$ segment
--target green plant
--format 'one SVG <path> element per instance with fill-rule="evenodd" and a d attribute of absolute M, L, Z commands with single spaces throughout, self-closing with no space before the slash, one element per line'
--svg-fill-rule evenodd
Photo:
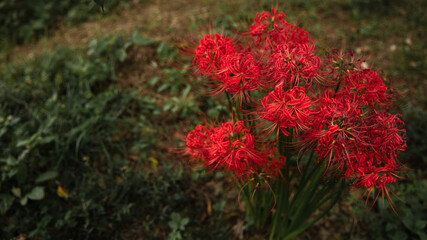
<path fill-rule="evenodd" d="M 159 76 L 154 77 L 149 81 L 149 85 L 152 86 L 159 85 L 157 88 L 157 92 L 161 93 L 162 92 L 168 89 L 171 94 L 178 92 L 178 90 L 184 88 L 182 87 L 186 86 L 185 81 L 185 77 L 186 71 L 173 68 L 174 69 L 167 68 L 163 68 L 163 73 L 167 76 L 163 78 Z"/>
<path fill-rule="evenodd" d="M 136 208 L 139 191 L 128 192 L 143 180 L 145 174 L 131 169 L 143 165 L 142 158 L 136 162 L 128 161 L 129 154 L 137 154 L 141 157 L 147 157 L 155 141 L 149 117 L 153 112 L 153 102 L 145 98 L 139 98 L 135 92 L 122 92 L 114 86 L 116 62 L 123 61 L 125 57 L 126 41 L 119 37 L 114 37 L 91 42 L 87 55 L 73 53 L 66 49 L 59 49 L 22 66 L 7 65 L 1 74 L 3 80 L 0 92 L 1 106 L 0 144 L 3 150 L 0 156 L 0 164 L 1 213 L 9 217 L 2 220 L 2 230 L 10 238 L 20 233 L 27 233 L 31 237 L 50 238 L 62 236 L 61 232 L 70 228 L 81 229 L 75 233 L 77 238 L 108 233 L 120 235 L 120 227 L 124 225 L 131 215 L 131 209 Z M 40 221 L 34 221 L 30 214 L 41 209 L 35 217 L 40 217 Z M 20 218 L 25 218 L 25 224 L 19 224 Z M 116 228 L 109 228 L 112 223 Z M 134 153 L 128 151 L 133 148 Z"/>
<path fill-rule="evenodd" d="M 179 240 L 183 239 L 181 232 L 184 231 L 186 226 L 189 222 L 189 218 L 185 217 L 186 218 L 181 218 L 180 214 L 173 212 L 170 217 L 171 219 L 168 223 L 168 224 L 171 229 L 172 230 L 168 236 L 168 240 Z"/>
<path fill-rule="evenodd" d="M 3 150 L 0 156 L 0 214 L 1 238 L 11 239 L 19 235 L 39 239 L 91 239 L 105 237 L 112 239 L 123 239 L 129 224 L 135 221 L 141 222 L 144 235 L 156 239 L 165 239 L 169 228 L 166 224 L 173 212 L 193 218 L 199 218 L 206 206 L 198 203 L 197 211 L 193 211 L 196 201 L 193 193 L 186 190 L 192 183 L 191 179 L 184 179 L 183 168 L 168 160 L 168 156 L 158 155 L 161 151 L 153 151 L 161 134 L 166 134 L 160 118 L 160 114 L 164 112 L 154 97 L 138 95 L 136 91 L 123 91 L 117 85 L 116 72 L 118 67 L 125 63 L 128 48 L 134 43 L 157 48 L 157 41 L 143 38 L 135 32 L 129 40 L 120 36 L 114 36 L 91 41 L 87 49 L 77 51 L 61 48 L 21 65 L 6 65 L 0 71 L 0 75 L 3 80 L 0 84 L 0 145 Z M 231 229 L 222 225 L 225 221 L 222 215 L 216 214 L 210 217 L 215 220 L 208 224 L 196 223 L 184 226 L 193 234 L 184 234 L 181 227 L 175 230 L 186 236 L 205 239 L 208 233 L 229 238 Z M 177 86 L 169 85 L 165 92 L 176 89 L 175 93 L 186 92 L 182 98 L 187 99 L 189 90 L 187 84 L 181 83 Z M 171 78 L 183 78 L 182 73 L 170 70 Z M 162 230 L 154 237 L 153 231 Z M 206 177 L 198 181 L 210 181 Z"/>
<path fill-rule="evenodd" d="M 157 54 L 158 57 L 161 62 L 170 63 L 177 57 L 177 53 L 176 53 L 175 49 L 170 46 L 165 42 L 161 42 L 158 46 L 156 50 Z"/>
<path fill-rule="evenodd" d="M 163 111 L 170 111 L 174 113 L 179 114 L 180 117 L 183 118 L 189 117 L 195 113 L 200 111 L 196 104 L 195 100 L 192 96 L 188 96 L 189 93 L 191 89 L 191 85 L 187 85 L 187 86 L 182 92 L 180 97 L 173 97 L 166 102 L 163 106 Z"/>

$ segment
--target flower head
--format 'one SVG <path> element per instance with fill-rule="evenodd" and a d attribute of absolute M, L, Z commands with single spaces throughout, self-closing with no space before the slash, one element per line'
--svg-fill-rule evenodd
<path fill-rule="evenodd" d="M 234 124 L 229 122 L 220 125 L 216 127 L 211 126 L 205 127 L 200 125 L 188 134 L 185 152 L 189 154 L 194 160 L 201 163 L 212 170 L 221 171 L 227 171 L 232 172 L 235 177 L 241 179 L 245 179 L 255 173 L 258 169 L 268 165 L 272 166 L 269 162 L 269 156 L 264 154 L 269 152 L 256 150 L 254 142 L 254 137 L 245 126 L 243 122 L 239 121 Z"/>
<path fill-rule="evenodd" d="M 250 99 L 247 91 L 250 91 L 258 89 L 260 82 L 261 65 L 255 61 L 253 57 L 247 52 L 244 53 L 235 53 L 235 54 L 226 56 L 223 60 L 221 66 L 221 70 L 218 76 L 219 80 L 217 90 L 218 92 L 226 91 L 230 93 L 234 96 L 235 100 L 239 100 L 241 106 L 243 101 Z"/>
<path fill-rule="evenodd" d="M 386 107 L 387 102 L 389 102 L 389 98 L 386 93 L 387 89 L 385 85 L 379 76 L 377 72 L 369 69 L 357 71 L 353 70 L 349 71 L 347 75 L 345 75 L 344 79 L 345 87 L 344 91 L 347 91 L 347 94 L 352 95 L 356 98 L 360 99 L 364 105 L 374 107 L 377 103 L 382 107 Z"/>
<path fill-rule="evenodd" d="M 315 56 L 313 53 L 314 49 L 313 45 L 310 46 L 306 44 L 296 44 L 293 42 L 281 44 L 276 47 L 268 60 L 268 66 L 267 73 L 269 81 L 274 85 L 278 84 L 282 84 L 285 86 L 299 86 L 300 81 L 306 82 L 310 86 L 313 79 L 318 80 L 320 77 L 318 71 L 320 64 L 320 58 Z"/>
<path fill-rule="evenodd" d="M 253 23 L 250 27 L 249 33 L 254 39 L 254 44 L 259 47 L 266 49 L 273 48 L 279 44 L 293 43 L 300 44 L 312 43 L 312 40 L 309 39 L 308 33 L 304 30 L 292 24 L 286 23 L 286 16 L 283 12 L 272 9 L 271 12 L 258 13 L 254 19 Z"/>
<path fill-rule="evenodd" d="M 291 128 L 304 129 L 306 126 L 310 112 L 309 108 L 311 104 L 311 100 L 305 93 L 304 88 L 299 87 L 295 87 L 286 91 L 283 90 L 283 87 L 281 83 L 261 101 L 261 106 L 257 111 L 260 117 L 259 118 L 271 125 L 268 128 L 267 135 L 269 135 L 277 129 L 287 136 L 290 133 L 286 130 Z M 276 135 L 279 134 L 278 130 Z"/>
<path fill-rule="evenodd" d="M 216 33 L 212 35 L 208 34 L 204 35 L 196 48 L 194 53 L 193 64 L 198 72 L 203 75 L 212 76 L 217 74 L 221 70 L 222 60 L 228 55 L 235 53 L 235 45 L 232 39 Z"/>

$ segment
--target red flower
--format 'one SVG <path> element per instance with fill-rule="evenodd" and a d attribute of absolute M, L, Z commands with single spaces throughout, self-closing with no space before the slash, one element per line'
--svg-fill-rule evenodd
<path fill-rule="evenodd" d="M 206 127 L 200 125 L 194 130 L 189 133 L 187 137 L 187 147 L 185 151 L 188 154 L 195 160 L 203 163 L 204 165 L 212 170 L 223 171 L 231 171 L 235 177 L 241 179 L 246 179 L 259 170 L 267 166 L 273 172 L 278 163 L 269 163 L 269 156 L 265 154 L 270 152 L 255 150 L 254 137 L 245 126 L 243 122 L 239 121 L 234 124 L 229 122 L 224 123 L 217 127 L 210 126 Z"/>
<path fill-rule="evenodd" d="M 221 71 L 220 67 L 222 63 L 223 58 L 228 55 L 235 53 L 235 46 L 232 39 L 218 34 L 210 35 L 212 34 L 205 34 L 199 42 L 199 44 L 196 48 L 194 54 L 193 64 L 196 68 L 196 69 L 200 74 L 210 76 L 215 76 L 220 71 Z"/>
<path fill-rule="evenodd" d="M 321 97 L 313 103 L 314 108 L 307 124 L 307 130 L 300 135 L 302 149 L 308 149 L 314 147 L 318 155 L 320 160 L 325 161 L 328 167 L 333 166 L 342 169 L 344 167 L 353 168 L 350 158 L 353 149 L 357 149 L 358 145 L 362 144 L 366 141 L 365 134 L 366 129 L 364 121 L 364 116 L 358 102 L 353 101 L 344 96 L 339 95 L 334 97 L 332 93 L 325 91 Z"/>
<path fill-rule="evenodd" d="M 247 52 L 243 53 L 237 53 L 224 57 L 221 66 L 221 70 L 219 73 L 220 84 L 219 82 L 217 87 L 214 91 L 221 93 L 222 91 L 226 91 L 234 95 L 235 100 L 239 100 L 241 106 L 243 101 L 247 102 L 245 101 L 250 98 L 247 92 L 258 89 L 260 81 L 260 77 L 261 65 L 255 61 L 251 55 Z"/>
<path fill-rule="evenodd" d="M 314 146 L 320 160 L 324 161 L 328 168 L 333 167 L 343 172 L 345 178 L 352 179 L 354 188 L 367 188 L 370 194 L 377 190 L 382 191 L 388 196 L 387 184 L 394 182 L 398 176 L 397 174 L 402 171 L 403 167 L 397 160 L 397 153 L 406 149 L 406 143 L 403 137 L 405 131 L 402 128 L 404 124 L 397 116 L 387 113 L 378 113 L 373 110 L 369 110 L 363 111 L 361 102 L 354 98 L 351 100 L 344 96 L 345 90 L 333 98 L 327 92 L 314 104 L 318 105 L 311 116 L 311 122 L 310 129 L 300 136 L 305 148 L 309 148 Z"/>
<path fill-rule="evenodd" d="M 256 38 L 255 43 L 262 44 L 272 44 L 271 41 L 277 39 L 283 29 L 287 27 L 286 16 L 283 12 L 278 11 L 277 13 L 275 9 L 271 9 L 271 14 L 268 12 L 258 13 L 254 19 L 254 23 L 250 27 L 250 34 Z"/>
<path fill-rule="evenodd" d="M 210 134 L 208 129 L 204 126 L 203 125 L 199 125 L 187 135 L 186 140 L 186 147 L 184 151 L 185 154 L 190 155 L 191 158 L 198 159 L 202 159 L 208 156 L 209 154 L 206 149 L 207 144 L 208 142 L 208 138 Z"/>
<path fill-rule="evenodd" d="M 309 46 L 306 44 L 296 44 L 292 42 L 290 43 L 278 45 L 270 57 L 267 64 L 269 66 L 266 74 L 269 80 L 273 85 L 282 84 L 285 86 L 298 86 L 301 80 L 305 81 L 310 87 L 312 79 L 319 81 L 320 77 L 318 71 L 320 64 L 320 58 L 313 55 L 314 46 Z"/>
<path fill-rule="evenodd" d="M 289 135 L 288 128 L 305 129 L 310 112 L 309 108 L 311 104 L 310 98 L 306 96 L 304 88 L 299 87 L 295 87 L 285 92 L 282 85 L 280 83 L 276 88 L 265 97 L 261 102 L 262 107 L 260 107 L 256 113 L 261 116 L 257 119 L 262 119 L 272 125 L 268 128 L 267 135 L 270 135 L 274 131 L 280 129 L 286 136 Z M 278 130 L 276 136 L 279 133 Z"/>
<path fill-rule="evenodd" d="M 312 43 L 307 32 L 304 30 L 294 25 L 290 24 L 286 22 L 286 15 L 282 12 L 273 9 L 269 12 L 258 13 L 254 19 L 254 23 L 250 27 L 249 34 L 254 37 L 254 42 L 255 46 L 260 47 L 264 49 L 270 49 L 275 47 L 276 45 L 289 43 L 302 44 Z"/>
<path fill-rule="evenodd" d="M 388 96 L 386 93 L 387 89 L 385 85 L 379 76 L 377 72 L 369 69 L 358 71 L 353 70 L 349 71 L 347 75 L 344 77 L 345 89 L 348 93 L 359 99 L 364 105 L 373 107 L 377 104 L 383 107 L 386 107 L 386 103 L 389 101 Z"/>
<path fill-rule="evenodd" d="M 258 124 L 250 132 L 242 121 L 214 126 L 207 124 L 198 126 L 187 135 L 185 153 L 196 162 L 202 164 L 211 170 L 231 172 L 239 180 L 248 180 L 251 176 L 265 173 L 271 176 L 277 176 L 286 161 L 271 144 L 277 144 L 277 141 L 263 142 L 255 142 L 255 137 L 268 136 L 275 132 L 276 140 L 280 132 L 287 136 L 293 131 L 297 143 L 293 142 L 292 146 L 300 146 L 302 153 L 311 148 L 330 171 L 336 171 L 351 181 L 354 188 L 367 188 L 368 196 L 376 192 L 383 192 L 389 198 L 387 185 L 394 182 L 404 167 L 397 160 L 397 153 L 405 150 L 406 146 L 404 125 L 399 116 L 386 113 L 392 98 L 378 73 L 370 69 L 362 69 L 363 60 L 352 53 L 333 50 L 321 61 L 315 54 L 315 47 L 307 32 L 297 26 L 287 23 L 285 14 L 272 8 L 271 12 L 258 13 L 248 31 L 239 35 L 239 39 L 234 39 L 218 34 L 208 34 L 203 37 L 192 51 L 193 63 L 196 72 L 206 78 L 210 95 L 220 95 L 227 91 L 235 101 L 241 104 L 237 106 L 239 114 L 246 114 Z M 260 104 L 252 110 L 248 109 L 247 99 Z M 256 131 L 260 127 L 265 127 L 260 131 Z M 251 132 L 260 133 L 254 136 Z"/>

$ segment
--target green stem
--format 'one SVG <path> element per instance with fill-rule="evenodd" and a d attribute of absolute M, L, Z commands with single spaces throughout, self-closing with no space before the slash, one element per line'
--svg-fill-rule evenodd
<path fill-rule="evenodd" d="M 225 92 L 225 94 L 227 98 L 228 107 L 230 110 L 231 117 L 232 116 L 234 116 L 233 103 L 231 101 L 231 97 L 229 92 Z"/>
<path fill-rule="evenodd" d="M 278 195 L 277 202 L 278 204 L 276 209 L 275 210 L 273 218 L 273 224 L 271 230 L 270 236 L 269 238 L 270 240 L 274 239 L 275 234 L 276 232 L 276 228 L 281 217 L 282 213 L 282 208 L 285 207 L 286 209 L 287 197 L 287 192 L 283 192 L 286 190 L 286 185 L 282 184 L 285 183 L 281 181 L 281 182 L 278 183 Z M 281 204 L 284 202 L 286 204 Z M 286 200 L 283 199 L 285 198 Z"/>
<path fill-rule="evenodd" d="M 294 226 L 299 226 L 304 219 L 304 216 L 308 215 L 307 214 L 306 209 L 307 211 L 307 206 L 311 199 L 314 194 L 315 191 L 319 184 L 322 172 L 320 168 L 320 172 L 317 168 L 316 170 L 317 170 L 314 174 L 312 180 L 308 181 L 308 185 L 302 186 L 304 187 L 299 186 L 297 191 L 304 191 L 301 198 L 301 201 L 298 201 L 298 206 L 296 211 L 294 215 L 293 213 L 294 218 L 290 226 L 289 225 L 289 230 L 292 230 Z M 293 199 L 292 203 L 295 204 L 295 199 Z"/>
<path fill-rule="evenodd" d="M 334 199 L 328 207 L 318 216 L 312 221 L 309 223 L 305 225 L 304 225 L 292 232 L 284 238 L 284 240 L 288 240 L 293 238 L 310 227 L 319 220 L 327 214 L 338 201 L 340 199 L 342 190 L 344 187 L 346 182 L 342 181 L 339 191 L 335 192 L 336 194 L 335 198 Z"/>

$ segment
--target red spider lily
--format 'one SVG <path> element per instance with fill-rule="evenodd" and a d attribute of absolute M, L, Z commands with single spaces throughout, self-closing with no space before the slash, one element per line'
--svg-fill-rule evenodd
<path fill-rule="evenodd" d="M 279 44 L 283 44 L 289 42 L 300 44 L 312 43 L 307 32 L 304 30 L 294 25 L 290 24 L 286 22 L 286 15 L 282 12 L 273 9 L 269 12 L 258 13 L 254 19 L 254 23 L 250 27 L 249 34 L 254 37 L 254 44 L 259 47 L 266 49 L 270 49 L 274 47 Z"/>
<path fill-rule="evenodd" d="M 251 49 L 244 49 L 240 46 L 234 44 L 232 39 L 218 34 L 206 34 L 200 41 L 194 52 L 193 64 L 197 72 L 203 76 L 207 77 L 207 85 L 212 89 L 207 93 L 210 95 L 220 95 L 226 91 L 233 94 L 235 100 L 240 102 L 240 105 L 250 99 L 248 92 L 249 91 L 258 89 L 260 79 L 261 65 L 255 61 L 250 53 Z"/>
<path fill-rule="evenodd" d="M 312 79 L 320 80 L 320 77 L 318 71 L 320 64 L 320 58 L 313 55 L 314 45 L 288 43 L 278 45 L 268 60 L 268 64 L 267 75 L 273 85 L 282 84 L 285 86 L 298 86 L 301 79 L 309 85 L 310 87 Z"/>
<path fill-rule="evenodd" d="M 362 113 L 359 102 L 353 101 L 345 96 L 339 95 L 333 97 L 331 92 L 326 91 L 319 99 L 313 102 L 314 109 L 311 112 L 310 118 L 307 122 L 307 130 L 300 134 L 300 146 L 304 149 L 314 148 L 320 159 L 324 159 L 328 167 L 333 166 L 343 169 L 343 167 L 352 168 L 352 163 L 349 159 L 353 149 L 357 149 L 357 144 L 363 144 L 366 140 L 365 134 L 366 128 L 365 117 Z"/>
<path fill-rule="evenodd" d="M 375 151 L 377 152 L 386 159 L 390 160 L 389 164 L 397 164 L 397 151 L 404 151 L 406 148 L 406 141 L 403 136 L 406 131 L 403 129 L 404 123 L 399 119 L 399 115 L 394 115 L 387 113 L 382 113 L 374 115 L 371 119 L 370 125 L 370 130 L 368 133 L 368 137 L 372 146 L 374 146 Z"/>
<path fill-rule="evenodd" d="M 262 155 L 267 156 L 268 156 L 269 160 L 264 166 L 262 170 L 269 176 L 272 177 L 272 181 L 276 180 L 278 175 L 281 175 L 281 170 L 286 163 L 286 159 L 285 156 L 275 156 L 279 153 L 278 152 L 276 148 L 270 148 L 270 149 L 262 151 Z M 282 178 L 283 180 L 283 175 Z"/>
<path fill-rule="evenodd" d="M 358 189 L 365 189 L 365 191 L 361 198 L 367 194 L 366 205 L 371 196 L 374 204 L 378 197 L 380 193 L 386 197 L 391 206 L 394 212 L 394 205 L 389 194 L 391 192 L 388 188 L 388 185 L 394 182 L 401 177 L 396 174 L 403 172 L 400 167 L 395 164 L 383 163 L 388 161 L 384 161 L 384 157 L 380 155 L 373 151 L 366 150 L 359 153 L 354 164 L 354 168 L 352 172 L 347 170 L 346 177 L 349 178 L 353 178 L 352 186 Z"/>
<path fill-rule="evenodd" d="M 405 139 L 401 136 L 406 132 L 402 129 L 403 123 L 397 116 L 386 113 L 374 113 L 367 115 L 359 114 L 360 110 L 347 101 L 340 103 L 339 98 L 331 99 L 324 97 L 323 102 L 327 99 L 328 104 L 323 104 L 319 111 L 315 114 L 313 114 L 314 118 L 318 123 L 312 125 L 310 130 L 306 132 L 302 136 L 302 141 L 312 146 L 314 145 L 319 158 L 325 160 L 328 168 L 333 166 L 345 173 L 345 178 L 354 179 L 353 186 L 359 188 L 363 187 L 371 189 L 373 187 L 388 194 L 386 184 L 392 183 L 403 167 L 397 160 L 397 155 L 398 151 L 404 151 L 406 147 Z M 322 126 L 326 123 L 327 129 Z"/>
<path fill-rule="evenodd" d="M 345 89 L 349 95 L 354 95 L 354 97 L 360 99 L 364 105 L 374 107 L 376 103 L 382 106 L 380 107 L 387 107 L 387 102 L 389 102 L 389 98 L 386 93 L 387 89 L 385 85 L 379 76 L 377 72 L 369 69 L 361 70 L 362 71 L 350 70 L 344 78 L 344 83 L 346 84 Z"/>
<path fill-rule="evenodd" d="M 202 125 L 199 125 L 187 135 L 186 140 L 186 147 L 184 151 L 185 154 L 190 155 L 191 158 L 198 159 L 202 159 L 208 156 L 209 152 L 206 149 L 207 144 L 209 135 L 209 129 Z"/>
<path fill-rule="evenodd" d="M 254 23 L 250 27 L 250 34 L 256 38 L 255 43 L 258 44 L 263 44 L 268 47 L 273 45 L 274 40 L 280 35 L 281 29 L 284 29 L 287 24 L 286 20 L 285 22 L 286 16 L 283 12 L 278 12 L 277 13 L 275 9 L 271 9 L 271 14 L 268 12 L 258 13 L 254 19 Z"/>
<path fill-rule="evenodd" d="M 255 61 L 251 55 L 247 52 L 243 53 L 238 53 L 224 57 L 221 66 L 221 70 L 218 76 L 221 82 L 217 88 L 218 92 L 226 91 L 234 95 L 233 98 L 237 101 L 238 99 L 241 107 L 243 100 L 245 103 L 247 99 L 251 99 L 250 98 L 247 91 L 257 90 L 260 83 L 260 79 L 261 65 Z"/>
<path fill-rule="evenodd" d="M 264 154 L 271 153 L 267 151 L 259 151 L 255 149 L 254 138 L 241 120 L 233 124 L 229 122 L 224 123 L 217 127 L 210 126 L 206 127 L 199 125 L 187 135 L 187 147 L 185 151 L 195 160 L 203 163 L 204 165 L 212 170 L 227 171 L 232 172 L 235 177 L 241 179 L 245 179 L 255 173 L 260 168 L 267 166 L 273 173 L 278 163 L 269 163 L 269 156 Z"/>
<path fill-rule="evenodd" d="M 262 122 L 268 121 L 268 124 L 272 124 L 267 129 L 267 135 L 270 135 L 272 132 L 280 129 L 284 135 L 288 136 L 289 132 L 285 129 L 292 128 L 305 129 L 310 112 L 309 108 L 311 104 L 310 98 L 305 93 L 304 88 L 299 87 L 295 87 L 286 91 L 283 90 L 283 86 L 279 84 L 276 88 L 265 97 L 261 102 L 261 107 L 255 112 L 261 116 L 256 120 L 260 119 L 265 120 Z M 279 132 L 277 131 L 276 139 Z"/>
<path fill-rule="evenodd" d="M 406 171 L 406 168 L 397 161 L 397 152 L 406 150 L 406 142 L 402 135 L 406 131 L 401 127 L 405 126 L 398 116 L 387 113 L 373 115 L 368 121 L 370 122 L 369 131 L 366 132 L 367 138 L 371 141 L 363 146 L 360 146 L 354 160 L 354 171 L 346 173 L 346 177 L 353 177 L 354 181 L 352 185 L 357 188 L 366 188 L 365 195 L 368 191 L 368 199 L 371 193 L 374 203 L 380 192 L 387 197 L 387 199 L 393 208 L 387 185 L 395 182 L 397 178 L 403 178 L 396 174 Z M 375 198 L 374 194 L 376 188 L 379 192 Z"/>
<path fill-rule="evenodd" d="M 212 76 L 216 75 L 221 69 L 222 61 L 225 56 L 235 53 L 235 44 L 233 43 L 233 39 L 223 36 L 219 34 L 205 34 L 199 42 L 199 43 L 194 52 L 193 64 L 198 72 L 203 75 Z"/>
<path fill-rule="evenodd" d="M 390 106 L 392 97 L 378 73 L 370 69 L 362 69 L 363 59 L 355 57 L 354 53 L 332 50 L 322 61 L 316 54 L 314 45 L 307 32 L 297 26 L 287 23 L 285 14 L 272 8 L 271 12 L 258 13 L 248 30 L 234 39 L 218 34 L 209 34 L 204 36 L 193 50 L 193 63 L 196 73 L 206 78 L 210 95 L 221 95 L 225 92 L 232 96 L 239 114 L 247 114 L 252 128 L 247 129 L 242 121 L 214 126 L 207 124 L 198 126 L 188 134 L 185 151 L 196 163 L 201 163 L 211 170 L 227 171 L 240 180 L 247 181 L 253 176 L 269 176 L 273 179 L 280 175 L 286 161 L 271 144 L 279 144 L 281 151 L 284 143 L 277 140 L 280 134 L 287 136 L 293 134 L 291 142 L 287 147 L 301 147 L 299 155 L 311 149 L 325 165 L 328 170 L 336 172 L 352 182 L 354 188 L 365 188 L 369 196 L 377 191 L 382 192 L 390 200 L 388 185 L 396 180 L 404 167 L 397 160 L 397 153 L 406 149 L 404 124 L 399 117 L 385 112 Z"/>

